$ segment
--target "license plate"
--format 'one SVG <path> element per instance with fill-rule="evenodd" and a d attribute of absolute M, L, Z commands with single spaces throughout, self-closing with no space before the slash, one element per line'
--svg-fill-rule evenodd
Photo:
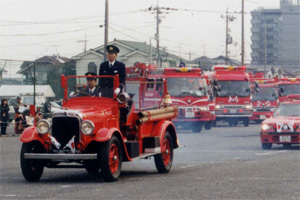
<path fill-rule="evenodd" d="M 266 116 L 264 115 L 260 115 L 260 119 L 263 119 L 261 120 L 266 119 Z"/>
<path fill-rule="evenodd" d="M 291 136 L 280 136 L 279 138 L 280 142 L 291 142 Z"/>
<path fill-rule="evenodd" d="M 186 118 L 191 118 L 195 117 L 195 113 L 193 112 L 186 112 L 185 115 Z"/>
<path fill-rule="evenodd" d="M 236 113 L 237 111 L 237 109 L 230 109 L 230 113 Z"/>

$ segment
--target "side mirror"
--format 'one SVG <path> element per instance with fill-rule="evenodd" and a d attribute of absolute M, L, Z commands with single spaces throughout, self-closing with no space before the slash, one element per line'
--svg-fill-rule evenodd
<path fill-rule="evenodd" d="M 257 92 L 261 91 L 260 90 L 260 89 L 256 87 L 255 90 Z"/>
<path fill-rule="evenodd" d="M 71 98 L 75 97 L 75 92 L 71 92 L 70 95 L 70 97 L 73 97 Z"/>

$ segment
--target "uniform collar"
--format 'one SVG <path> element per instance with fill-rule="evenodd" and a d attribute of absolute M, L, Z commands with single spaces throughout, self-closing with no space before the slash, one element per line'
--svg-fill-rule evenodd
<path fill-rule="evenodd" d="M 114 66 L 116 60 L 112 61 L 114 62 L 107 61 L 109 62 L 109 67 L 110 65 Z"/>
<path fill-rule="evenodd" d="M 91 92 L 93 93 L 96 87 L 95 87 L 92 89 L 89 88 L 89 91 L 93 91 Z"/>

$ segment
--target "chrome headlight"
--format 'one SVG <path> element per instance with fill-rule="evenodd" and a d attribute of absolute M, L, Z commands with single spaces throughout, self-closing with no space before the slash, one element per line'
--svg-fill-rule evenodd
<path fill-rule="evenodd" d="M 119 94 L 117 98 L 118 102 L 122 104 L 128 102 L 130 99 L 130 97 L 128 93 L 124 92 L 123 92 Z"/>
<path fill-rule="evenodd" d="M 264 131 L 271 130 L 272 128 L 270 125 L 266 124 L 262 124 L 261 129 Z"/>
<path fill-rule="evenodd" d="M 216 104 L 215 109 L 221 109 L 223 107 L 221 105 L 217 105 Z"/>
<path fill-rule="evenodd" d="M 93 132 L 95 127 L 93 122 L 92 122 L 88 120 L 87 120 L 83 122 L 82 122 L 81 126 L 81 130 L 83 134 L 87 135 L 91 135 Z"/>
<path fill-rule="evenodd" d="M 38 133 L 43 134 L 49 133 L 50 129 L 50 122 L 44 119 L 42 119 L 38 121 L 36 126 Z"/>
<path fill-rule="evenodd" d="M 248 110 L 252 109 L 252 105 L 250 104 L 246 105 L 245 104 L 245 108 Z"/>

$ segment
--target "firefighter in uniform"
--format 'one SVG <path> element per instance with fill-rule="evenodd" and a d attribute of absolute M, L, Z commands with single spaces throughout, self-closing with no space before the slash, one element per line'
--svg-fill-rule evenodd
<path fill-rule="evenodd" d="M 100 78 L 99 83 L 99 87 L 101 94 L 102 97 L 114 98 L 113 97 L 114 92 L 117 95 L 122 91 L 125 86 L 125 82 L 126 76 L 125 66 L 123 63 L 116 60 L 119 51 L 118 47 L 117 47 L 113 45 L 108 45 L 106 48 L 108 61 L 101 63 L 99 71 L 99 75 L 112 75 L 114 76 L 118 74 L 119 76 L 119 80 L 120 86 L 113 91 L 113 86 L 114 86 L 112 78 Z"/>

